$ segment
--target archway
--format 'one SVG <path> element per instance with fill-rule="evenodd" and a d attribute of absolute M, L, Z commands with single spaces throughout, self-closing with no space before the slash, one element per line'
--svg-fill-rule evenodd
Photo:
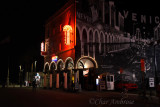
<path fill-rule="evenodd" d="M 49 72 L 50 74 L 49 69 L 49 63 L 47 61 L 44 66 L 44 86 L 45 88 L 49 88 L 50 83 L 49 85 L 50 82 L 49 81 Z"/>
<path fill-rule="evenodd" d="M 63 73 L 64 68 L 64 64 L 62 59 L 59 59 L 57 63 L 57 77 L 56 84 L 56 88 L 63 88 L 64 84 L 64 71 Z"/>
<path fill-rule="evenodd" d="M 93 31 L 91 29 L 89 32 L 89 56 L 92 57 L 93 57 Z"/>
<path fill-rule="evenodd" d="M 68 57 L 65 61 L 65 69 L 64 82 L 65 83 L 64 86 L 66 88 L 71 89 L 72 79 L 73 75 L 74 77 L 74 72 L 72 70 L 74 67 L 74 62 L 72 58 L 70 57 Z"/>
<path fill-rule="evenodd" d="M 76 29 L 76 44 L 75 53 L 76 57 L 80 57 L 81 55 L 81 42 L 80 35 L 80 31 L 77 27 Z"/>
<path fill-rule="evenodd" d="M 57 66 L 55 62 L 53 60 L 50 65 L 50 73 L 51 71 L 50 76 L 50 88 L 53 88 L 51 87 L 56 88 L 56 72 Z"/>
<path fill-rule="evenodd" d="M 105 46 L 104 42 L 105 44 L 105 39 L 103 33 L 101 33 L 100 36 L 100 54 L 103 55 L 104 53 L 104 44 Z"/>
<path fill-rule="evenodd" d="M 95 32 L 95 41 L 94 39 L 95 43 L 95 56 L 99 55 L 99 35 L 97 29 Z"/>
<path fill-rule="evenodd" d="M 80 60 L 79 58 L 76 64 L 76 68 L 78 69 L 79 73 L 78 79 L 80 84 L 81 84 L 82 89 L 89 90 L 96 90 L 96 82 L 95 84 L 97 75 L 96 72 L 96 68 L 98 68 L 98 65 L 94 58 L 86 56 L 83 56 L 85 57 L 81 57 Z"/>
<path fill-rule="evenodd" d="M 88 48 L 87 39 L 87 33 L 86 29 L 83 29 L 82 34 L 82 44 L 83 54 L 84 56 L 88 56 L 88 49 L 87 46 Z"/>

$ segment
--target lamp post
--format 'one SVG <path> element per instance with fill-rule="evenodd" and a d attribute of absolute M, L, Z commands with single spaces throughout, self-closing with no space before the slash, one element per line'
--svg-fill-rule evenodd
<path fill-rule="evenodd" d="M 35 77 L 36 71 L 36 65 L 37 61 L 34 61 L 32 64 L 32 82 Z"/>
<path fill-rule="evenodd" d="M 156 50 L 157 42 L 155 40 L 154 47 L 154 61 L 155 73 L 155 88 L 157 89 L 158 80 L 157 73 L 157 65 L 156 54 Z"/>
<path fill-rule="evenodd" d="M 19 77 L 20 87 L 22 87 L 22 78 L 23 74 L 22 76 L 23 72 L 21 64 L 19 67 L 20 68 Z"/>
<path fill-rule="evenodd" d="M 35 61 L 35 73 L 36 71 L 36 65 L 37 61 Z"/>

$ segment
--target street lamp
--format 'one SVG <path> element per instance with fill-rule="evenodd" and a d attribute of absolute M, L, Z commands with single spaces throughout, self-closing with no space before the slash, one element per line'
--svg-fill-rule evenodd
<path fill-rule="evenodd" d="M 157 65 L 156 52 L 157 41 L 155 41 L 154 46 L 154 60 L 155 72 L 155 88 L 157 88 L 158 81 L 157 72 Z"/>
<path fill-rule="evenodd" d="M 19 67 L 21 72 L 21 65 Z"/>
<path fill-rule="evenodd" d="M 22 78 L 23 74 L 22 76 L 23 72 L 21 64 L 19 67 L 20 68 L 19 77 L 20 87 L 22 87 Z"/>
<path fill-rule="evenodd" d="M 132 74 L 132 75 L 134 83 L 135 83 L 135 73 Z"/>
<path fill-rule="evenodd" d="M 35 61 L 35 73 L 36 71 L 36 65 L 37 61 Z"/>

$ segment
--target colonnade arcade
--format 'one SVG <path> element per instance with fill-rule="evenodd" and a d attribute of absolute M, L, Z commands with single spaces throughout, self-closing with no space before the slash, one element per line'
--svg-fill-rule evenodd
<path fill-rule="evenodd" d="M 121 33 L 118 34 L 105 32 L 103 29 L 99 29 L 91 26 L 84 26 L 86 25 L 80 26 L 82 24 L 77 24 L 76 27 L 76 38 L 79 38 L 80 43 L 78 44 L 81 44 L 81 55 L 87 56 L 91 56 L 91 57 L 95 58 L 97 52 L 97 55 L 101 54 L 102 55 L 106 53 L 116 51 L 125 49 L 129 47 L 129 43 L 131 42 L 130 37 L 126 37 Z"/>
<path fill-rule="evenodd" d="M 94 58 L 88 56 L 84 56 L 80 58 L 79 58 L 75 63 L 71 57 L 66 58 L 64 62 L 62 59 L 60 59 L 56 62 L 52 61 L 51 63 L 47 62 L 44 65 L 44 87 L 47 88 L 56 88 L 71 89 L 72 87 L 72 83 L 84 83 L 83 79 L 82 79 L 84 75 L 85 71 L 90 72 L 89 69 L 94 68 L 98 68 L 98 65 Z M 92 72 L 94 72 L 93 70 Z"/>

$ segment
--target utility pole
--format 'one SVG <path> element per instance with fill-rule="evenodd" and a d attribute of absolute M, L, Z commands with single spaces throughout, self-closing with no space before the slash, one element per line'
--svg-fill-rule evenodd
<path fill-rule="evenodd" d="M 154 47 L 154 61 L 155 73 L 155 88 L 157 89 L 158 80 L 157 73 L 157 63 L 156 54 L 156 50 L 157 42 L 155 40 Z"/>
<path fill-rule="evenodd" d="M 9 68 L 8 66 L 8 70 L 7 81 L 7 87 L 9 87 Z"/>
<path fill-rule="evenodd" d="M 8 69 L 7 82 L 7 87 L 9 87 L 9 56 L 8 58 Z"/>

